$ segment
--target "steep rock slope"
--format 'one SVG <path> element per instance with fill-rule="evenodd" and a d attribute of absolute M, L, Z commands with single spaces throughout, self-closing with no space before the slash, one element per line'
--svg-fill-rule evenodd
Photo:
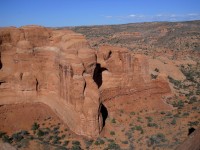
<path fill-rule="evenodd" d="M 148 59 L 146 56 L 133 54 L 124 48 L 108 46 L 103 46 L 97 51 L 91 49 L 88 43 L 82 35 L 73 32 L 69 30 L 54 30 L 36 26 L 27 26 L 19 28 L 0 28 L 0 105 L 8 104 L 41 102 L 49 106 L 69 127 L 75 133 L 89 137 L 97 137 L 101 131 L 105 121 L 101 114 L 104 105 L 109 108 L 108 103 L 117 103 L 121 100 L 125 101 L 127 97 L 132 100 L 136 99 L 140 96 L 144 96 L 148 97 L 154 95 L 159 95 L 155 98 L 160 102 L 155 106 L 161 109 L 169 109 L 168 105 L 161 101 L 162 96 L 171 92 L 166 78 L 161 76 L 156 79 L 151 78 Z M 152 101 L 148 100 L 145 105 L 151 105 Z"/>
<path fill-rule="evenodd" d="M 96 58 L 95 51 L 91 49 L 83 36 L 68 30 L 52 30 L 37 26 L 26 26 L 19 28 L 4 28 L 0 30 L 1 69 L 0 72 L 0 103 L 5 104 L 27 102 L 35 102 L 39 101 L 44 103 L 51 107 L 62 120 L 64 120 L 73 131 L 79 134 L 91 137 L 98 135 L 100 131 L 98 118 L 99 100 L 99 93 L 96 85 L 92 78 L 93 72 L 96 65 Z"/>

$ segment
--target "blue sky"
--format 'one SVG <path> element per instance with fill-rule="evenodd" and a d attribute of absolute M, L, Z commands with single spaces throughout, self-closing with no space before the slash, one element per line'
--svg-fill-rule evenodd
<path fill-rule="evenodd" d="M 200 0 L 1 0 L 0 19 L 0 26 L 20 26 L 34 24 L 51 27 L 69 26 L 88 25 L 114 24 L 118 24 L 138 22 L 165 21 L 175 21 L 196 20 L 200 20 Z"/>

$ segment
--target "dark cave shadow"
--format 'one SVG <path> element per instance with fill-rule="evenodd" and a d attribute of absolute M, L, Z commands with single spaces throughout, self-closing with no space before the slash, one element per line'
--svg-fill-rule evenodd
<path fill-rule="evenodd" d="M 196 129 L 192 127 L 188 129 L 188 136 L 192 134 L 195 130 Z"/>
<path fill-rule="evenodd" d="M 102 80 L 102 72 L 108 69 L 104 68 L 103 67 L 102 69 L 101 64 L 97 63 L 96 66 L 95 70 L 94 71 L 93 79 L 98 86 L 98 88 L 101 86 L 103 81 Z"/>
<path fill-rule="evenodd" d="M 105 126 L 105 122 L 108 116 L 108 112 L 106 107 L 102 104 L 101 107 L 100 111 L 102 115 L 103 123 L 103 128 Z"/>
<path fill-rule="evenodd" d="M 1 52 L 0 55 L 0 69 L 2 69 L 2 65 L 3 67 L 1 60 Z"/>

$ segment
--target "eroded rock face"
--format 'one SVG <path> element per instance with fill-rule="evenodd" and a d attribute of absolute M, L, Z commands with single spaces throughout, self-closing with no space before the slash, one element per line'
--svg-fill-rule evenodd
<path fill-rule="evenodd" d="M 100 132 L 98 111 L 100 103 L 99 100 L 99 94 L 97 86 L 92 77 L 96 63 L 96 58 L 95 51 L 91 49 L 83 36 L 68 30 L 53 30 L 35 26 L 25 26 L 27 27 L 15 28 L 5 28 L 0 30 L 0 44 L 1 60 L 0 81 L 1 82 L 0 89 L 0 103 L 3 104 L 30 102 L 43 102 L 52 108 L 63 121 L 67 123 L 70 128 L 75 132 L 79 134 L 91 137 L 97 136 Z"/>
<path fill-rule="evenodd" d="M 100 98 L 105 104 L 106 102 L 114 99 L 117 100 L 126 101 L 128 98 L 134 101 L 136 99 L 141 96 L 149 97 L 152 95 L 157 95 L 160 100 L 160 104 L 157 104 L 157 108 L 164 109 L 169 109 L 169 107 L 161 101 L 162 96 L 168 93 L 168 95 L 171 91 L 167 81 L 167 77 L 158 76 L 156 79 L 152 79 L 151 74 L 150 76 L 151 70 L 149 64 L 149 60 L 147 56 L 132 53 L 125 48 L 122 48 L 110 46 L 102 46 L 97 53 L 97 62 L 101 67 L 102 81 L 100 82 L 97 77 L 96 81 L 99 85 L 100 94 Z M 145 103 L 149 103 L 150 106 L 150 101 L 146 101 Z"/>
<path fill-rule="evenodd" d="M 155 80 L 151 79 L 149 68 L 149 63 L 144 55 L 134 55 L 126 49 L 117 47 L 105 46 L 101 47 L 97 52 L 91 49 L 84 37 L 69 30 L 54 30 L 36 26 L 26 26 L 19 28 L 4 28 L 0 29 L 0 98 L 0 104 L 6 104 L 34 102 L 41 102 L 47 104 L 75 133 L 91 137 L 97 137 L 102 130 L 103 122 L 101 111 L 102 104 L 120 97 L 124 99 L 128 96 L 133 96 L 133 100 L 138 94 L 149 96 L 156 94 L 162 95 L 171 92 L 167 81 L 162 76 Z"/>

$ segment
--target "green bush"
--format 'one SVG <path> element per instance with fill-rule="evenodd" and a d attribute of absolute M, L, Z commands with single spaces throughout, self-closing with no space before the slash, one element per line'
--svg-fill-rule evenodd
<path fill-rule="evenodd" d="M 178 109 L 182 109 L 180 108 L 184 107 L 184 102 L 181 100 L 177 101 L 179 102 L 173 102 L 172 106 L 173 104 L 173 107 L 178 107 Z"/>
<path fill-rule="evenodd" d="M 135 115 L 135 112 L 132 112 L 129 114 L 134 115 Z"/>
<path fill-rule="evenodd" d="M 120 150 L 121 149 L 119 145 L 114 142 L 110 142 L 112 143 L 109 143 L 107 148 L 103 149 L 106 150 Z"/>
<path fill-rule="evenodd" d="M 20 142 L 24 137 L 18 132 L 19 133 L 14 133 L 12 136 L 13 141 L 18 142 Z"/>
<path fill-rule="evenodd" d="M 81 150 L 80 142 L 78 141 L 72 141 L 73 146 L 72 146 L 71 150 Z"/>
<path fill-rule="evenodd" d="M 3 135 L 2 137 L 2 141 L 7 143 L 11 143 L 12 142 L 11 138 L 7 135 Z"/>
<path fill-rule="evenodd" d="M 116 123 L 116 121 L 114 117 L 111 122 L 114 123 Z"/>
<path fill-rule="evenodd" d="M 193 96 L 191 99 L 190 97 L 189 104 L 195 103 L 193 102 L 197 102 L 197 97 Z"/>
<path fill-rule="evenodd" d="M 158 125 L 155 123 L 150 123 L 150 122 L 146 125 L 149 127 L 156 127 L 157 129 Z"/>
<path fill-rule="evenodd" d="M 92 140 L 85 140 L 86 148 L 89 148 L 92 144 L 94 141 Z"/>
<path fill-rule="evenodd" d="M 172 125 L 175 125 L 176 123 L 176 119 L 174 117 L 173 120 L 171 122 Z"/>
<path fill-rule="evenodd" d="M 168 76 L 169 81 L 175 85 L 175 86 L 180 88 L 181 86 L 181 81 L 173 79 L 172 77 Z"/>
<path fill-rule="evenodd" d="M 72 141 L 72 144 L 75 145 L 80 145 L 80 142 L 78 141 Z"/>
<path fill-rule="evenodd" d="M 2 136 L 6 134 L 5 132 L 1 131 L 0 132 L 0 138 L 4 137 Z"/>
<path fill-rule="evenodd" d="M 39 137 L 46 135 L 45 134 L 42 130 L 38 130 L 37 135 Z"/>
<path fill-rule="evenodd" d="M 152 135 L 148 141 L 148 145 L 150 146 L 156 144 L 160 144 L 162 142 L 166 142 L 167 141 L 164 135 L 165 134 L 159 133 L 155 135 Z"/>
<path fill-rule="evenodd" d="M 199 122 L 197 121 L 189 121 L 188 124 L 188 126 L 198 126 Z"/>
<path fill-rule="evenodd" d="M 72 150 L 82 150 L 80 146 L 78 145 L 73 145 L 71 149 Z"/>
<path fill-rule="evenodd" d="M 140 131 L 141 134 L 145 133 L 144 132 L 141 126 L 135 126 L 135 130 Z"/>
<path fill-rule="evenodd" d="M 110 131 L 110 135 L 115 135 L 115 132 L 114 131 Z"/>
<path fill-rule="evenodd" d="M 152 122 L 153 118 L 151 117 L 147 117 L 145 118 L 149 121 L 147 122 Z"/>
<path fill-rule="evenodd" d="M 32 130 L 36 130 L 40 128 L 38 127 L 40 127 L 38 123 L 34 122 L 34 124 L 32 126 Z"/>

